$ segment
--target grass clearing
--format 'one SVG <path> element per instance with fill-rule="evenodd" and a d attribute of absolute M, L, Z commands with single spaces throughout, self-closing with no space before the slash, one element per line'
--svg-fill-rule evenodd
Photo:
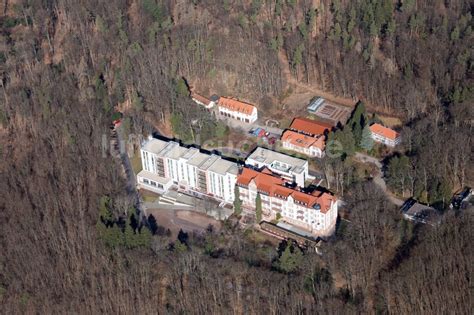
<path fill-rule="evenodd" d="M 389 127 L 393 127 L 398 126 L 402 124 L 402 122 L 399 118 L 395 117 L 383 116 L 379 116 L 380 120 L 382 121 L 385 126 Z"/>
<path fill-rule="evenodd" d="M 289 128 L 290 125 L 292 121 L 292 118 L 284 118 L 280 120 L 279 121 L 279 125 L 281 129 L 285 129 Z"/>
<path fill-rule="evenodd" d="M 140 150 L 136 150 L 133 155 L 134 156 L 130 157 L 130 161 L 132 166 L 132 168 L 135 174 L 138 174 L 142 169 L 142 165 L 141 161 Z"/>
<path fill-rule="evenodd" d="M 140 194 L 142 198 L 145 202 L 152 202 L 156 201 L 159 197 L 160 195 L 157 194 L 150 191 L 145 190 L 141 189 L 143 190 L 140 190 Z"/>

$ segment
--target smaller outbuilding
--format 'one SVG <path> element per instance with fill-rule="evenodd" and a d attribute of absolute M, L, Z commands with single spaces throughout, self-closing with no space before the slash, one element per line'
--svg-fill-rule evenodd
<path fill-rule="evenodd" d="M 289 128 L 291 130 L 312 137 L 322 135 L 331 130 L 332 126 L 328 124 L 314 120 L 302 117 L 294 118 Z"/>
<path fill-rule="evenodd" d="M 308 112 L 314 114 L 315 114 L 317 110 L 325 101 L 325 99 L 320 97 L 317 97 L 313 98 L 307 108 Z"/>
<path fill-rule="evenodd" d="M 390 147 L 394 147 L 400 143 L 401 142 L 401 138 L 399 133 L 392 129 L 377 123 L 373 123 L 370 127 L 371 134 L 374 141 L 384 144 Z"/>
<path fill-rule="evenodd" d="M 408 199 L 404 204 L 401 209 L 401 211 L 406 219 L 420 223 L 433 225 L 438 225 L 440 222 L 440 215 L 437 210 L 427 205 L 422 204 L 413 199 Z"/>
<path fill-rule="evenodd" d="M 281 140 L 283 148 L 301 153 L 312 157 L 316 157 L 321 158 L 324 156 L 325 142 L 325 135 L 320 135 L 312 137 L 290 130 L 286 130 L 282 135 Z"/>
<path fill-rule="evenodd" d="M 200 105 L 206 108 L 206 109 L 210 109 L 215 106 L 216 103 L 213 101 L 195 92 L 192 92 L 191 95 L 193 101 L 199 105 Z"/>
<path fill-rule="evenodd" d="M 243 102 L 233 98 L 225 97 L 220 97 L 218 103 L 218 112 L 221 117 L 226 117 L 247 123 L 254 123 L 258 118 L 258 112 L 257 108 L 253 105 Z"/>

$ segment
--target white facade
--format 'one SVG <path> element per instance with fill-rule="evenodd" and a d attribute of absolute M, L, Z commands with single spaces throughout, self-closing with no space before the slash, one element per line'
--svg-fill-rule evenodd
<path fill-rule="evenodd" d="M 210 109 L 215 106 L 215 102 L 208 100 L 204 101 L 206 100 L 200 98 L 194 97 L 192 97 L 192 100 L 199 105 L 200 105 L 208 109 Z"/>
<path fill-rule="evenodd" d="M 390 147 L 394 147 L 400 143 L 401 142 L 401 138 L 399 133 L 398 133 L 394 130 L 377 123 L 373 123 L 369 128 L 371 132 L 371 136 L 374 141 L 384 144 Z"/>
<path fill-rule="evenodd" d="M 220 97 L 218 103 L 218 112 L 221 117 L 226 117 L 237 120 L 247 123 L 251 123 L 255 122 L 258 118 L 258 111 L 256 107 L 250 104 L 245 103 L 232 98 L 224 97 Z"/>
<path fill-rule="evenodd" d="M 283 195 L 273 192 L 265 192 L 258 188 L 256 182 L 252 180 L 248 185 L 243 185 L 239 183 L 240 198 L 244 207 L 252 209 L 256 208 L 256 197 L 259 192 L 262 202 L 262 213 L 266 220 L 272 220 L 277 218 L 277 213 L 279 213 L 283 221 L 298 227 L 305 229 L 314 235 L 319 236 L 329 236 L 334 233 L 337 219 L 338 211 L 337 200 L 331 195 L 325 193 L 318 197 L 314 196 L 310 196 L 307 200 L 312 200 L 312 206 L 297 199 L 304 193 L 295 191 L 291 193 Z"/>
<path fill-rule="evenodd" d="M 321 158 L 324 157 L 324 151 L 323 151 L 318 147 L 314 145 L 312 145 L 308 147 L 303 147 L 298 145 L 294 145 L 291 141 L 282 141 L 282 145 L 284 149 L 290 150 L 293 151 L 313 157 Z"/>
<path fill-rule="evenodd" d="M 234 188 L 238 172 L 238 168 L 237 164 L 223 159 L 217 155 L 209 155 L 201 152 L 195 148 L 190 148 L 182 147 L 179 143 L 172 141 L 165 141 L 153 138 L 146 142 L 141 149 L 141 155 L 143 170 L 137 176 L 139 186 L 156 192 L 160 192 L 168 190 L 171 186 L 175 186 L 180 190 L 186 191 L 195 194 L 204 194 L 226 202 L 233 202 L 234 198 Z M 153 181 L 158 185 L 152 186 L 151 181 Z"/>
<path fill-rule="evenodd" d="M 390 147 L 394 147 L 400 143 L 401 139 L 402 138 L 398 137 L 394 139 L 389 138 L 379 134 L 372 132 L 372 139 L 376 142 L 378 142 L 386 145 Z"/>
<path fill-rule="evenodd" d="M 221 116 L 227 117 L 244 122 L 248 123 L 252 123 L 256 121 L 258 118 L 258 113 L 256 108 L 254 107 L 250 115 L 238 111 L 234 111 L 222 106 L 218 106 L 219 112 Z"/>
<path fill-rule="evenodd" d="M 245 161 L 245 165 L 253 166 L 258 168 L 265 167 L 269 168 L 273 172 L 277 173 L 286 179 L 295 182 L 298 186 L 303 187 L 305 186 L 305 181 L 309 176 L 309 171 L 308 162 L 302 159 L 296 158 L 264 148 L 258 147 Z"/>
<path fill-rule="evenodd" d="M 165 192 L 172 187 L 173 183 L 172 179 L 160 177 L 156 174 L 143 170 L 137 175 L 137 180 L 140 186 L 144 188 L 153 192 L 161 194 Z"/>

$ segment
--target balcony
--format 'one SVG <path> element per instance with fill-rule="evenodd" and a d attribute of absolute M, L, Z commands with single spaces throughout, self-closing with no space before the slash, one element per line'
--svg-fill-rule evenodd
<path fill-rule="evenodd" d="M 207 186 L 204 182 L 204 185 L 203 183 L 199 183 L 198 188 L 199 189 L 202 191 L 207 191 Z"/>
<path fill-rule="evenodd" d="M 285 167 L 280 165 L 272 164 L 271 163 L 270 167 L 277 171 L 285 173 L 290 174 L 290 171 L 291 167 Z"/>

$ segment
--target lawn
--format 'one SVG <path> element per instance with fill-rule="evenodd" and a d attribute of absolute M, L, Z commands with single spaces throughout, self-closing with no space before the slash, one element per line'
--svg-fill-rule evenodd
<path fill-rule="evenodd" d="M 134 154 L 131 158 L 130 156 L 130 160 L 132 167 L 132 168 L 135 174 L 138 174 L 142 169 L 141 158 L 140 154 L 140 150 L 136 150 L 134 153 Z"/>
<path fill-rule="evenodd" d="M 280 120 L 279 121 L 279 126 L 281 129 L 285 129 L 289 127 L 293 119 L 291 118 L 284 118 Z"/>
<path fill-rule="evenodd" d="M 140 194 L 143 200 L 143 201 L 148 202 L 154 202 L 159 196 L 158 194 L 145 190 L 141 189 L 143 190 L 140 190 Z"/>
<path fill-rule="evenodd" d="M 393 127 L 401 125 L 402 123 L 400 119 L 395 117 L 383 116 L 379 116 L 380 120 L 382 121 L 385 126 L 389 127 Z"/>

